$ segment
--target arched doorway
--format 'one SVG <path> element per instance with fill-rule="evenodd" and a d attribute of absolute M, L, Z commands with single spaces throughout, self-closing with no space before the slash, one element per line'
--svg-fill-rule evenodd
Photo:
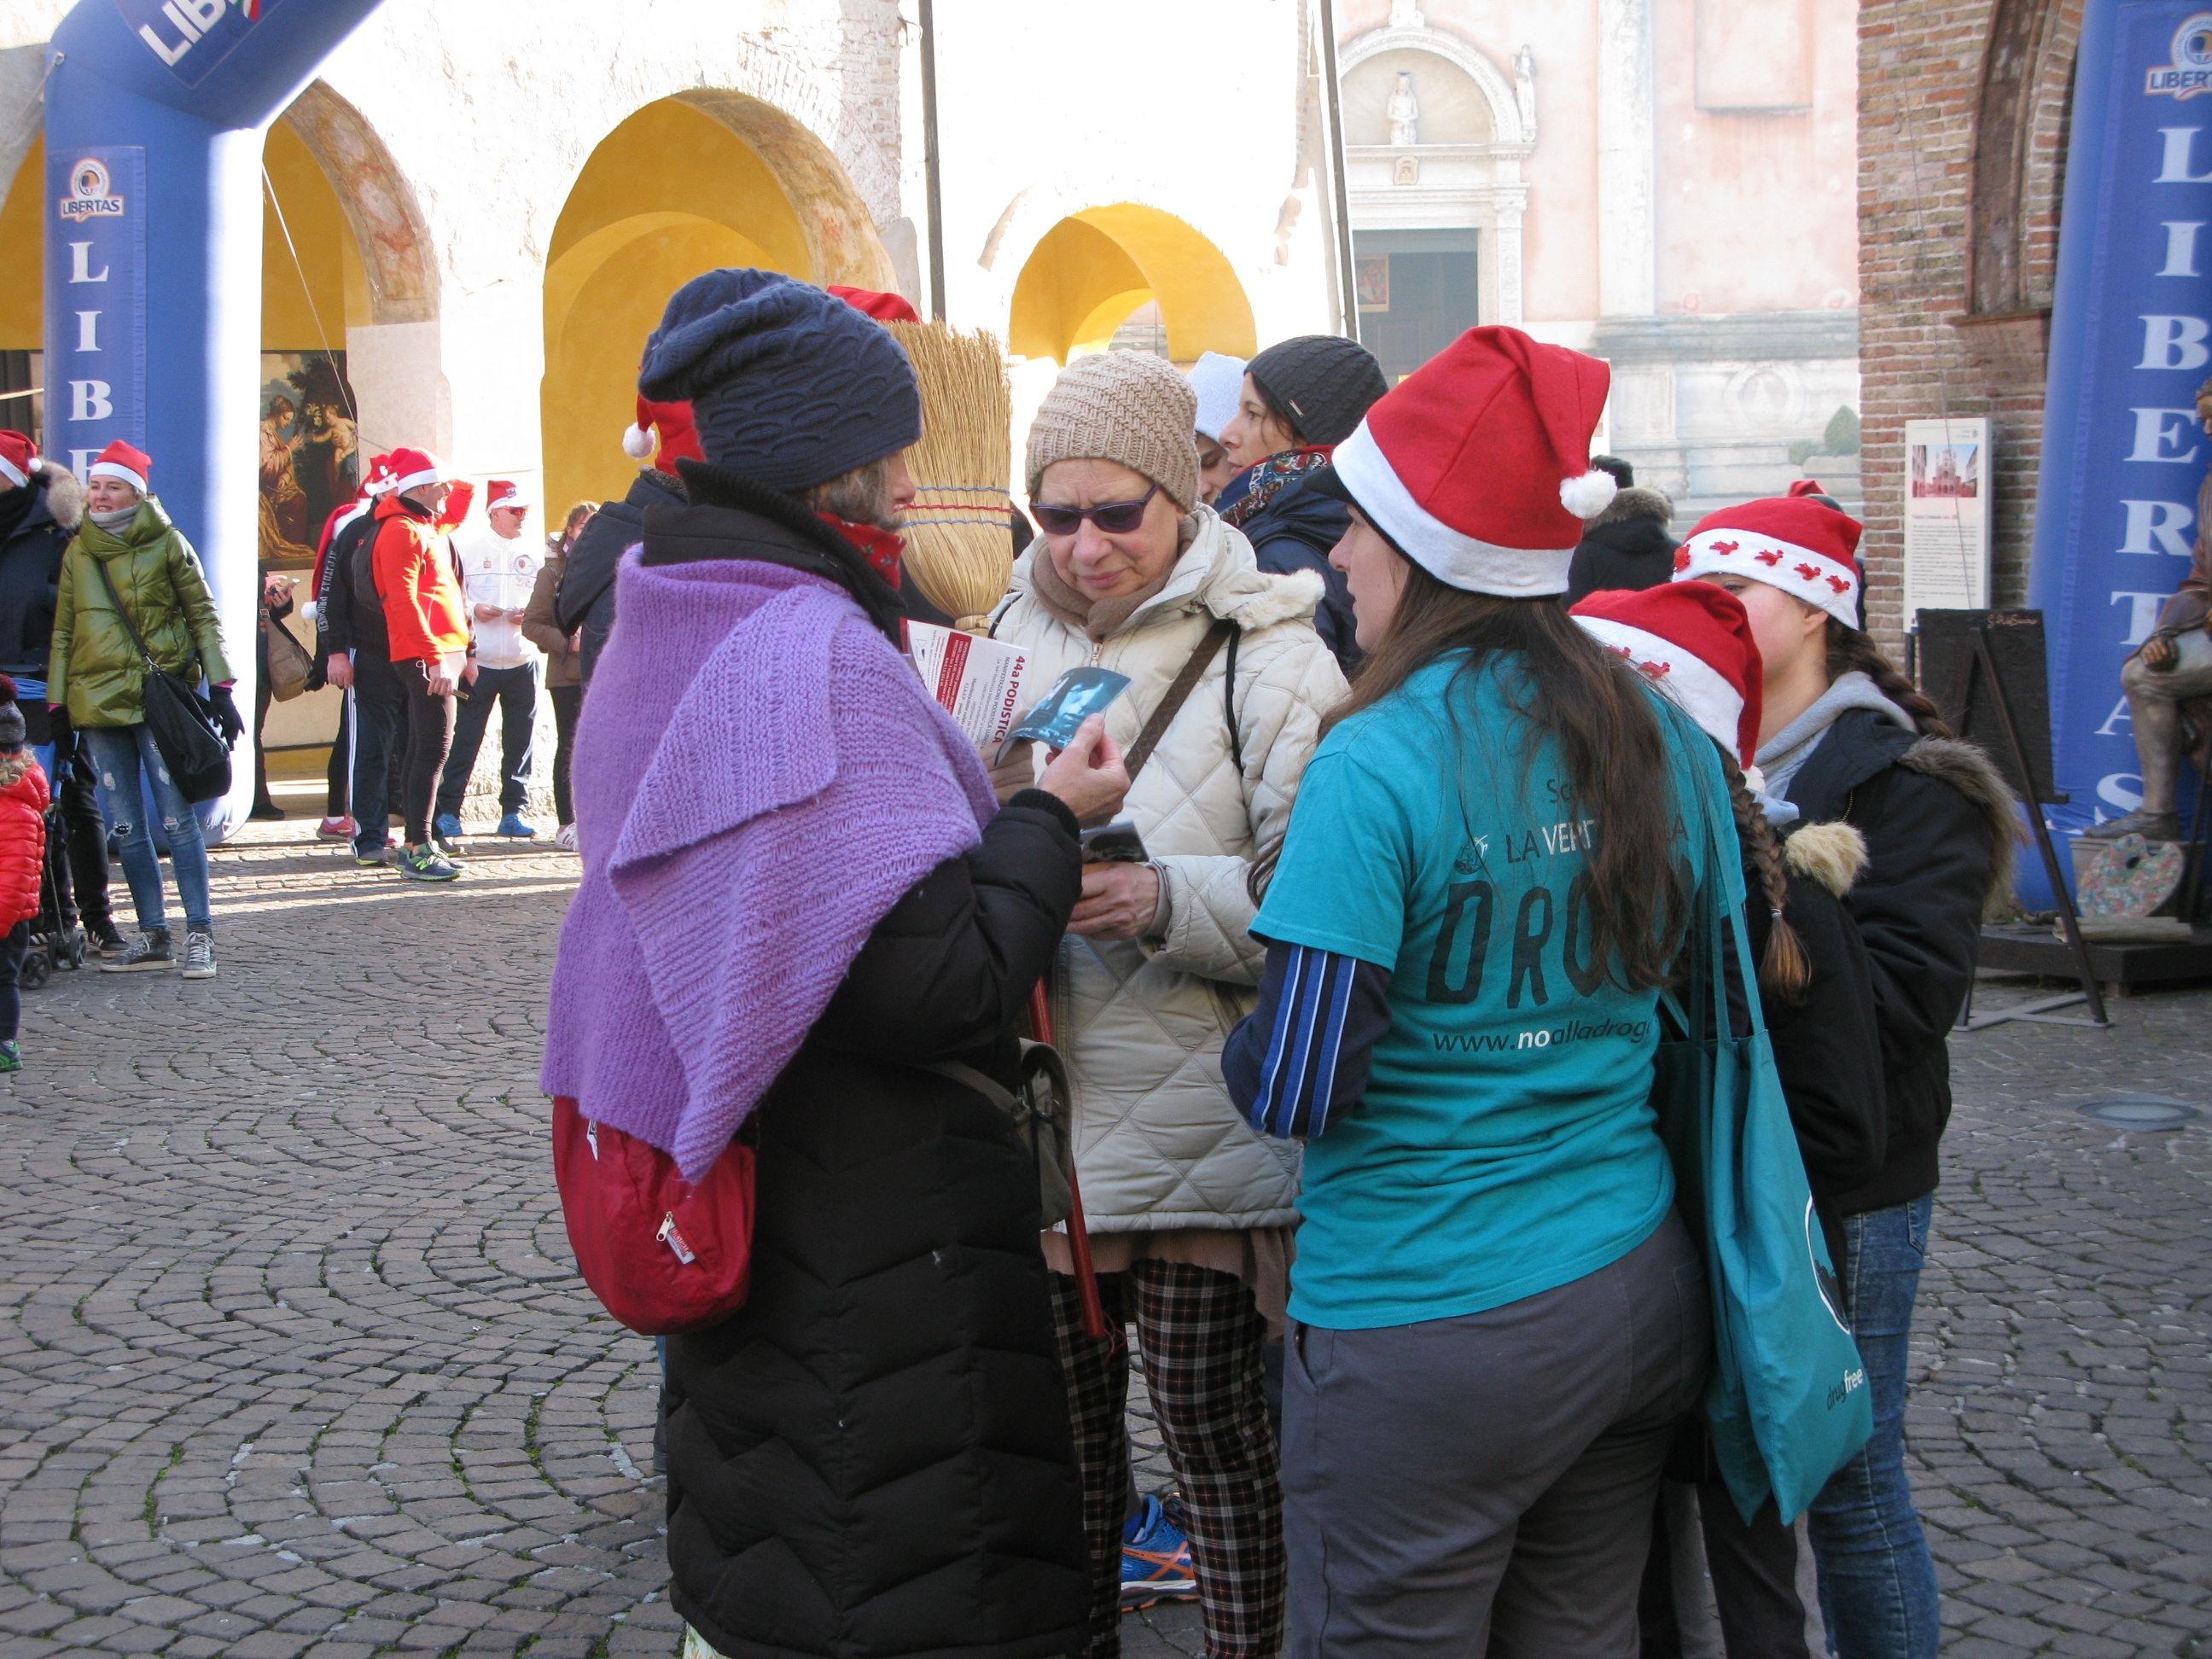
<path fill-rule="evenodd" d="M 545 374 L 540 392 L 549 514 L 576 500 L 620 496 L 637 465 L 623 453 L 619 438 L 633 418 L 638 360 L 671 293 L 705 270 L 738 264 L 775 270 L 811 281 L 884 289 L 894 285 L 890 264 L 848 180 L 820 142 L 775 107 L 736 93 L 705 91 L 659 100 L 631 115 L 597 145 L 571 190 L 553 233 L 544 286 Z"/>
<path fill-rule="evenodd" d="M 1035 245 L 1013 287 L 1008 337 L 1009 350 L 1018 356 L 1065 363 L 1073 357 L 1106 349 L 1116 330 L 1140 307 L 1157 302 L 1170 359 L 1188 364 L 1208 349 L 1248 357 L 1256 349 L 1256 331 L 1252 309 L 1232 266 L 1217 247 L 1187 222 L 1156 208 L 1125 202 L 1082 210 L 1054 223 Z"/>

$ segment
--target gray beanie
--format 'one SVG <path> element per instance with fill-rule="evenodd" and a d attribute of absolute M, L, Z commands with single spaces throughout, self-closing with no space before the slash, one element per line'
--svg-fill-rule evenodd
<path fill-rule="evenodd" d="M 1145 351 L 1110 351 L 1076 360 L 1061 373 L 1037 411 L 1029 434 L 1025 471 L 1028 492 L 1035 498 L 1046 469 L 1057 461 L 1092 459 L 1113 461 L 1140 474 L 1162 488 L 1184 514 L 1197 503 L 1199 486 L 1195 439 L 1196 398 L 1188 380 L 1165 359 Z"/>
<path fill-rule="evenodd" d="M 1334 446 L 1352 435 L 1370 407 L 1389 390 L 1389 383 L 1375 356 L 1358 342 L 1334 336 L 1296 336 L 1269 348 L 1249 362 L 1247 372 L 1290 416 L 1296 439 L 1306 445 Z"/>

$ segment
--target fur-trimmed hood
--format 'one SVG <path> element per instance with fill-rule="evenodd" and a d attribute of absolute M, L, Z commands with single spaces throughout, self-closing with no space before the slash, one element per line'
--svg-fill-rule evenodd
<path fill-rule="evenodd" d="M 1868 852 L 1864 836 L 1854 825 L 1840 821 L 1800 825 L 1783 841 L 1784 864 L 1791 875 L 1814 880 L 1839 898 L 1847 894 L 1866 865 Z"/>
<path fill-rule="evenodd" d="M 72 472 L 49 461 L 40 469 L 46 480 L 46 502 L 48 514 L 64 530 L 74 532 L 82 521 L 85 509 L 84 489 Z"/>
<path fill-rule="evenodd" d="M 1922 737 L 1899 757 L 1898 764 L 1954 787 L 1975 807 L 1984 823 L 1990 856 L 1990 876 L 1984 898 L 1985 915 L 1999 914 L 2012 900 L 2017 847 L 2025 838 L 2015 796 L 1982 748 L 1962 739 Z"/>
<path fill-rule="evenodd" d="M 1619 490 L 1608 506 L 1589 524 L 1592 527 L 1640 518 L 1656 519 L 1663 526 L 1670 523 L 1674 511 L 1670 499 L 1662 492 L 1651 487 L 1637 485 Z"/>

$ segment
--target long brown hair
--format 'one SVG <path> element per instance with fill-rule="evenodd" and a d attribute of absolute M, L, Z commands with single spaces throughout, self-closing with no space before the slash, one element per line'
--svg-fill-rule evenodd
<path fill-rule="evenodd" d="M 1766 944 L 1756 972 L 1761 990 L 1793 1006 L 1802 1003 L 1810 982 L 1810 964 L 1802 940 L 1784 916 L 1789 879 L 1780 843 L 1759 803 L 1750 792 L 1735 757 L 1716 742 L 1729 789 L 1738 836 L 1747 860 L 1758 873 L 1760 891 L 1753 900 L 1763 899 L 1771 913 Z"/>
<path fill-rule="evenodd" d="M 1849 628 L 1832 617 L 1826 625 L 1826 671 L 1831 684 L 1848 672 L 1864 672 L 1883 695 L 1912 717 L 1923 736 L 1947 738 L 1955 735 L 1942 717 L 1935 704 L 1893 665 L 1869 634 Z"/>
<path fill-rule="evenodd" d="M 1584 632 L 1554 597 L 1520 599 L 1470 592 L 1448 586 L 1409 561 L 1406 582 L 1389 628 L 1360 671 L 1350 696 L 1323 720 L 1322 732 L 1389 696 L 1419 670 L 1448 653 L 1466 652 L 1460 676 L 1480 672 L 1498 656 L 1515 659 L 1518 668 L 1501 680 L 1516 719 L 1556 743 L 1577 812 L 1601 824 L 1588 856 L 1589 961 L 1618 964 L 1608 970 L 1629 989 L 1652 989 L 1668 982 L 1688 916 L 1688 889 L 1666 744 L 1656 708 L 1636 672 Z"/>

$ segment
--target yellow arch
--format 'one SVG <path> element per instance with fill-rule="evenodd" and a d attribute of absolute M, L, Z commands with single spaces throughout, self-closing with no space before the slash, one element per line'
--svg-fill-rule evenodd
<path fill-rule="evenodd" d="M 1173 360 L 1188 363 L 1209 349 L 1248 357 L 1256 350 L 1256 328 L 1249 301 L 1227 258 L 1188 222 L 1155 208 L 1126 202 L 1084 210 L 1059 222 L 1036 243 L 1017 280 L 1011 308 L 1008 348 L 1017 355 L 1066 361 L 1103 348 L 1119 323 L 1147 301 L 1158 301 Z"/>

